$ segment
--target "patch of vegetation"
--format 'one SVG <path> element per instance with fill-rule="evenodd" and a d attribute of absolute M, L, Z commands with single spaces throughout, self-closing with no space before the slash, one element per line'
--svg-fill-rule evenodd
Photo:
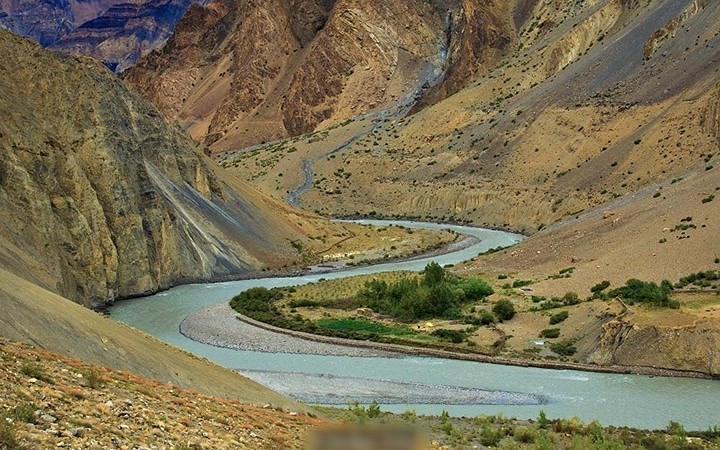
<path fill-rule="evenodd" d="M 35 418 L 34 414 L 38 407 L 32 402 L 27 401 L 23 401 L 17 405 L 10 411 L 8 416 L 15 422 L 30 423 L 35 423 Z"/>
<path fill-rule="evenodd" d="M 314 323 L 297 315 L 290 317 L 286 317 L 277 307 L 274 303 L 283 298 L 282 290 L 277 288 L 269 289 L 262 287 L 256 287 L 240 293 L 230 301 L 230 305 L 234 310 L 255 320 L 279 327 L 298 331 L 311 332 L 318 332 L 318 327 Z"/>
<path fill-rule="evenodd" d="M 504 299 L 497 302 L 493 307 L 493 312 L 497 318 L 503 321 L 510 320 L 515 316 L 516 312 L 513 304 L 510 300 Z"/>
<path fill-rule="evenodd" d="M 380 280 L 373 280 L 366 282 L 364 287 L 355 296 L 358 306 L 367 307 L 401 321 L 410 322 L 418 320 L 440 317 L 450 319 L 461 319 L 460 306 L 465 303 L 483 300 L 494 292 L 485 281 L 478 279 L 461 279 L 449 276 L 441 266 L 434 262 L 427 265 L 421 278 L 409 277 L 390 283 Z"/>
<path fill-rule="evenodd" d="M 531 280 L 516 280 L 512 283 L 512 287 L 515 288 L 519 288 L 531 285 L 534 282 Z"/>
<path fill-rule="evenodd" d="M 95 369 L 89 368 L 89 369 L 81 371 L 84 381 L 87 386 L 93 389 L 97 389 L 101 387 L 105 384 L 105 381 L 101 374 Z"/>
<path fill-rule="evenodd" d="M 36 364 L 25 362 L 22 366 L 20 370 L 22 374 L 27 376 L 47 383 L 52 384 L 53 382 L 52 378 L 48 375 L 42 367 Z"/>
<path fill-rule="evenodd" d="M 451 342 L 456 344 L 461 343 L 467 339 L 467 332 L 463 330 L 437 329 L 430 334 Z"/>
<path fill-rule="evenodd" d="M 690 285 L 693 285 L 702 288 L 706 288 L 714 286 L 714 282 L 720 280 L 720 271 L 708 270 L 710 271 L 699 272 L 691 274 L 681 278 L 674 286 L 675 288 L 680 289 L 684 288 Z"/>
<path fill-rule="evenodd" d="M 373 321 L 361 318 L 352 318 L 343 319 L 321 319 L 315 322 L 320 328 L 327 330 L 340 331 L 346 331 L 360 334 L 377 335 L 381 336 L 386 335 L 410 335 L 415 334 L 412 330 L 406 327 L 392 327 Z"/>
<path fill-rule="evenodd" d="M 558 328 L 548 328 L 550 329 L 545 329 L 540 332 L 540 337 L 543 338 L 547 338 L 551 339 L 559 337 L 560 333 L 560 329 Z"/>
<path fill-rule="evenodd" d="M 673 288 L 671 283 L 667 280 L 663 280 L 660 285 L 654 282 L 647 282 L 636 279 L 631 279 L 626 282 L 626 285 L 609 291 L 608 295 L 611 297 L 619 297 L 632 305 L 636 302 L 643 303 L 648 303 L 657 306 L 675 308 L 679 308 L 679 302 L 670 299 L 670 293 Z"/>
<path fill-rule="evenodd" d="M 601 292 L 605 290 L 609 287 L 611 283 L 609 281 L 605 280 L 597 284 L 590 288 L 591 293 L 596 294 Z"/>
<path fill-rule="evenodd" d="M 18 450 L 22 449 L 17 439 L 14 424 L 6 422 L 5 420 L 0 420 L 0 450 Z"/>
<path fill-rule="evenodd" d="M 554 325 L 562 322 L 566 320 L 569 316 L 569 315 L 568 311 L 561 311 L 551 316 L 549 322 L 552 325 Z"/>
<path fill-rule="evenodd" d="M 538 305 L 531 308 L 530 311 L 539 311 L 553 309 L 565 306 L 570 306 L 578 304 L 581 302 L 578 294 L 574 292 L 568 292 L 562 296 L 564 297 L 552 297 L 548 299 L 544 297 L 533 297 L 533 303 L 537 303 Z"/>
<path fill-rule="evenodd" d="M 370 425 L 382 424 L 405 429 L 409 425 L 438 444 L 433 447 L 446 448 L 484 448 L 548 450 L 563 449 L 601 450 L 618 449 L 645 449 L 658 450 L 681 449 L 705 449 L 716 448 L 720 434 L 717 428 L 698 432 L 688 432 L 678 422 L 670 422 L 665 430 L 642 430 L 624 427 L 604 427 L 597 421 L 584 423 L 577 418 L 549 419 L 542 409 L 535 420 L 524 420 L 512 419 L 502 416 L 452 417 L 445 412 L 434 416 L 418 415 L 415 411 L 409 410 L 401 414 L 393 414 L 374 409 L 377 418 L 368 418 L 370 408 L 351 403 L 347 409 L 318 407 L 324 416 L 340 421 Z"/>
<path fill-rule="evenodd" d="M 574 355 L 577 351 L 574 340 L 567 340 L 554 343 L 550 344 L 550 349 L 555 353 L 562 356 L 570 356 Z"/>
<path fill-rule="evenodd" d="M 323 303 L 315 300 L 305 299 L 294 299 L 289 302 L 289 306 L 292 308 L 309 307 L 316 307 L 323 306 Z"/>

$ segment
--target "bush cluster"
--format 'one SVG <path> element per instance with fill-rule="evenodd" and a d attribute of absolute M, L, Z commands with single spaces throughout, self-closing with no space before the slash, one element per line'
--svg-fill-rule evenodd
<path fill-rule="evenodd" d="M 643 303 L 647 303 L 658 306 L 677 308 L 679 307 L 679 302 L 670 299 L 670 293 L 673 288 L 671 283 L 667 280 L 663 280 L 660 285 L 654 282 L 646 282 L 636 279 L 631 279 L 626 282 L 626 285 L 612 290 L 607 293 L 611 297 L 619 297 L 631 304 L 635 302 Z"/>
<path fill-rule="evenodd" d="M 449 276 L 441 266 L 434 262 L 427 265 L 420 279 L 412 277 L 404 278 L 392 283 L 379 280 L 367 281 L 356 297 L 359 305 L 390 316 L 398 320 L 406 322 L 439 317 L 450 319 L 461 319 L 460 306 L 464 303 L 483 300 L 493 293 L 491 286 L 482 280 L 473 278 L 461 279 Z"/>

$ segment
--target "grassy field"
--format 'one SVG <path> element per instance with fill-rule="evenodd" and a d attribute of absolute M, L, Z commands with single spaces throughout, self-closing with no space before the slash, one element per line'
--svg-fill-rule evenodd
<path fill-rule="evenodd" d="M 389 326 L 373 321 L 357 318 L 348 318 L 346 319 L 325 319 L 317 320 L 315 323 L 322 328 L 333 330 L 347 330 L 365 334 L 377 334 L 383 336 L 391 335 L 394 336 L 412 336 L 418 334 L 409 328 L 400 326 Z"/>

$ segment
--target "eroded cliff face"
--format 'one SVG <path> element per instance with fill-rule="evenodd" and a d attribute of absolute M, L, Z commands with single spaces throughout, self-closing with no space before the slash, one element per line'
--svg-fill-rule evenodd
<path fill-rule="evenodd" d="M 234 148 L 276 138 L 303 133 L 397 101 L 403 96 L 417 91 L 444 67 L 447 42 L 447 23 L 444 9 L 420 0 L 406 2 L 347 0 L 275 0 L 264 2 L 242 2 L 230 0 L 217 0 L 204 7 L 197 6 L 190 9 L 165 47 L 144 59 L 127 73 L 126 80 L 157 105 L 168 118 L 178 118 L 193 136 L 218 149 Z"/>
<path fill-rule="evenodd" d="M 447 15 L 448 27 L 448 60 L 446 64 L 447 71 L 444 79 L 427 94 L 421 106 L 443 100 L 470 84 L 480 75 L 498 63 L 515 37 L 515 31 L 509 18 L 513 15 L 513 2 L 503 2 L 496 0 L 464 0 L 455 5 L 450 2 Z M 530 5 L 520 5 L 517 9 L 530 8 Z"/>
<path fill-rule="evenodd" d="M 285 221 L 286 211 L 245 186 L 218 178 L 191 142 L 178 128 L 167 125 L 155 108 L 131 92 L 98 62 L 54 54 L 16 35 L 0 30 L 0 46 L 3 56 L 0 65 L 0 213 L 0 263 L 13 272 L 72 299 L 86 304 L 107 302 L 115 298 L 152 292 L 182 281 L 208 279 L 257 269 L 271 262 L 287 262 L 298 256 L 288 243 L 301 234 Z"/>
<path fill-rule="evenodd" d="M 636 366 L 697 372 L 715 377 L 720 376 L 720 355 L 717 350 L 720 346 L 720 329 L 715 321 L 704 321 L 688 327 L 677 327 L 637 325 L 620 320 L 614 320 L 605 324 L 597 348 L 586 358 L 588 362 L 601 365 Z"/>

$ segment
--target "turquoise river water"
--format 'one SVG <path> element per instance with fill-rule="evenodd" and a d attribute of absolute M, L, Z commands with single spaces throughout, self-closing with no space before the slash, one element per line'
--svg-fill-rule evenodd
<path fill-rule="evenodd" d="M 517 367 L 425 357 L 407 357 L 395 358 L 332 356 L 242 351 L 220 348 L 192 341 L 179 333 L 179 325 L 187 315 L 203 307 L 228 300 L 239 292 L 255 286 L 275 287 L 306 284 L 322 278 L 330 279 L 395 270 L 422 270 L 431 259 L 442 265 L 460 263 L 490 248 L 512 245 L 521 241 L 523 236 L 505 232 L 468 227 L 397 221 L 362 221 L 376 225 L 396 224 L 410 227 L 450 229 L 480 238 L 480 243 L 459 251 L 435 257 L 356 268 L 338 272 L 291 277 L 271 278 L 180 286 L 151 296 L 118 302 L 111 310 L 112 317 L 146 332 L 162 340 L 230 368 L 249 371 L 278 371 L 306 374 L 326 374 L 364 379 L 414 382 L 432 385 L 466 387 L 541 395 L 548 403 L 540 405 L 474 405 L 402 404 L 386 405 L 382 409 L 399 412 L 412 408 L 419 413 L 439 414 L 443 409 L 456 416 L 476 416 L 482 414 L 500 414 L 521 418 L 535 418 L 542 408 L 549 417 L 578 417 L 585 421 L 598 420 L 604 425 L 630 426 L 644 428 L 664 428 L 670 420 L 680 421 L 687 429 L 700 429 L 720 425 L 720 381 L 613 374 Z"/>

